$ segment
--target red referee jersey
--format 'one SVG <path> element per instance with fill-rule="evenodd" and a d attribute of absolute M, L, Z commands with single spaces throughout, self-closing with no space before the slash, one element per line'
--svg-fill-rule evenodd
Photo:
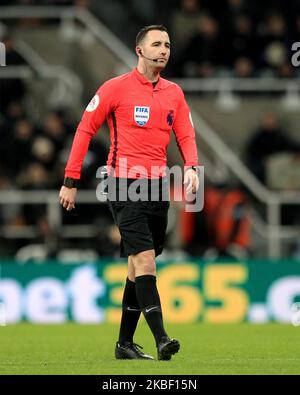
<path fill-rule="evenodd" d="M 77 128 L 68 162 L 66 168 L 65 177 L 79 179 L 83 162 L 91 139 L 97 132 L 106 119 L 109 124 L 111 144 L 107 164 L 114 168 L 117 177 L 140 178 L 155 178 L 165 175 L 164 169 L 167 161 L 166 153 L 170 138 L 171 130 L 174 130 L 178 146 L 184 161 L 185 166 L 198 166 L 197 148 L 195 142 L 195 134 L 189 109 L 181 89 L 178 85 L 160 77 L 155 87 L 135 68 L 133 71 L 107 81 L 100 87 L 87 107 Z"/>

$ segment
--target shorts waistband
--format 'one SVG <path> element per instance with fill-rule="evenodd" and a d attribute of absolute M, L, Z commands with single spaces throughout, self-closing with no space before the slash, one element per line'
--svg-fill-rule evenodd
<path fill-rule="evenodd" d="M 129 200 L 136 201 L 169 201 L 169 186 L 167 178 L 163 177 L 155 179 L 137 179 L 112 177 L 108 177 L 107 183 L 108 183 L 108 200 L 125 201 Z"/>

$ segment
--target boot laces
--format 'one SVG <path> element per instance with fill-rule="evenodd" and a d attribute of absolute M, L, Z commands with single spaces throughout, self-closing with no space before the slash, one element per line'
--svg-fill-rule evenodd
<path fill-rule="evenodd" d="M 143 347 L 138 344 L 133 342 L 132 345 L 133 347 L 137 348 L 137 347 L 141 349 L 143 349 Z"/>

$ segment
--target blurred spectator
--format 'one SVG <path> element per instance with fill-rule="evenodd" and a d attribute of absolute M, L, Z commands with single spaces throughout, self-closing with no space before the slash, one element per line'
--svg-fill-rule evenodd
<path fill-rule="evenodd" d="M 250 169 L 261 182 L 266 183 L 266 162 L 270 155 L 281 152 L 290 152 L 300 154 L 300 144 L 294 141 L 289 137 L 287 135 L 286 131 L 282 130 L 277 118 L 273 113 L 266 113 L 263 118 L 261 125 L 251 138 L 246 147 L 246 160 Z"/>
<path fill-rule="evenodd" d="M 16 177 L 20 170 L 22 170 L 29 164 L 32 159 L 31 154 L 31 148 L 34 136 L 34 126 L 26 119 L 24 118 L 17 121 L 14 126 L 13 130 L 12 137 L 6 147 L 5 159 L 8 172 L 12 178 Z"/>
<path fill-rule="evenodd" d="M 244 259 L 249 256 L 251 249 L 250 224 L 250 218 L 248 210 L 248 204 L 246 196 L 242 190 L 238 188 L 229 186 L 227 183 L 212 185 L 206 183 L 204 199 L 205 199 L 204 208 L 202 212 L 192 213 L 182 212 L 181 219 L 181 232 L 185 246 L 186 251 L 195 256 L 203 256 L 208 259 L 215 259 L 219 257 L 226 257 L 240 259 Z"/>
<path fill-rule="evenodd" d="M 14 78 L 6 79 L 0 78 L 0 93 L 1 91 L 0 100 L 0 112 L 5 113 L 9 104 L 13 101 L 20 101 L 23 99 L 25 92 L 25 88 L 24 84 L 22 80 L 18 78 Z M 17 66 L 26 65 L 27 63 L 23 57 L 15 50 L 13 38 L 7 35 L 1 38 L 1 42 L 5 45 L 6 57 L 6 66 Z"/>
<path fill-rule="evenodd" d="M 250 247 L 250 219 L 247 207 L 248 205 L 246 195 L 240 189 L 230 187 L 224 183 L 224 185 L 215 187 L 211 186 L 205 189 L 205 200 L 204 215 L 210 248 L 217 256 L 223 256 L 235 257 L 238 259 L 247 257 Z M 211 250 L 206 253 L 212 254 Z"/>
<path fill-rule="evenodd" d="M 53 112 L 52 112 L 47 115 L 46 115 L 45 119 L 43 123 L 43 128 L 42 132 L 47 138 L 51 140 L 54 145 L 55 149 L 56 152 L 60 151 L 65 145 L 66 138 L 67 132 L 64 124 L 62 119 L 57 113 Z"/>
<path fill-rule="evenodd" d="M 277 70 L 277 76 L 280 78 L 291 78 L 295 77 L 295 71 L 292 66 L 290 62 L 288 61 L 286 61 L 286 62 L 280 65 Z"/>
<path fill-rule="evenodd" d="M 52 182 L 52 174 L 47 171 L 41 164 L 36 162 L 32 162 L 26 167 L 20 173 L 17 178 L 17 183 L 20 188 L 26 190 L 39 190 L 50 189 Z M 32 204 L 34 205 L 25 204 L 23 207 L 23 214 L 26 224 L 37 225 L 40 217 L 45 215 L 46 210 L 46 206 L 43 204 Z"/>
<path fill-rule="evenodd" d="M 3 168 L 7 168 L 8 147 L 12 138 L 12 132 L 14 129 L 16 122 L 22 118 L 25 118 L 24 110 L 20 102 L 12 101 L 7 108 L 6 114 L 3 114 L 4 116 L 2 120 L 0 120 L 0 164 Z"/>
<path fill-rule="evenodd" d="M 32 162 L 26 167 L 20 173 L 17 178 L 18 185 L 23 189 L 31 190 L 48 189 L 51 185 L 51 174 L 47 172 L 46 168 L 38 162 Z"/>
<path fill-rule="evenodd" d="M 36 222 L 37 226 L 38 232 L 37 242 L 44 244 L 44 245 L 46 252 L 46 256 L 48 259 L 51 258 L 55 258 L 57 255 L 59 248 L 59 236 L 57 232 L 53 229 L 52 230 L 50 226 L 46 216 L 42 215 L 38 217 Z"/>
<path fill-rule="evenodd" d="M 238 15 L 233 21 L 233 25 L 225 32 L 224 37 L 226 41 L 227 55 L 223 62 L 231 68 L 237 60 L 241 58 L 247 58 L 253 63 L 257 63 L 257 47 L 256 34 L 253 28 L 253 24 L 251 19 L 246 15 Z"/>
<path fill-rule="evenodd" d="M 194 35 L 199 31 L 202 21 L 203 17 L 207 15 L 207 11 L 202 8 L 201 0 L 181 0 L 179 8 L 174 11 L 171 16 L 170 25 L 170 32 L 172 43 L 172 57 L 179 58 L 189 42 Z"/>
<path fill-rule="evenodd" d="M 281 66 L 285 64 L 288 59 L 289 49 L 291 46 L 291 44 L 285 20 L 281 15 L 275 14 L 271 14 L 266 20 L 264 24 L 259 32 L 260 36 L 261 48 L 261 58 L 262 66 L 272 70 L 277 74 Z"/>
<path fill-rule="evenodd" d="M 237 59 L 236 60 L 234 64 L 234 76 L 238 78 L 250 78 L 254 76 L 254 68 L 253 63 L 250 58 L 245 57 L 241 57 Z"/>
<path fill-rule="evenodd" d="M 223 17 L 222 21 L 225 23 L 225 27 L 228 29 L 234 25 L 234 20 L 235 22 L 236 18 L 242 15 L 247 15 L 251 18 L 253 16 L 255 7 L 255 1 L 241 0 L 225 0 L 225 5 L 223 13 Z"/>
<path fill-rule="evenodd" d="M 10 129 L 13 125 L 14 127 L 15 122 L 21 118 L 25 118 L 25 111 L 21 101 L 17 100 L 13 101 L 11 101 L 8 106 L 4 115 L 5 117 L 1 126 L 1 128 L 3 127 L 7 129 Z"/>
<path fill-rule="evenodd" d="M 214 75 L 216 71 L 216 67 L 221 64 L 222 54 L 222 42 L 219 33 L 219 26 L 217 20 L 207 16 L 203 18 L 197 34 L 193 36 L 187 47 L 184 57 L 192 66 L 189 70 L 186 67 L 185 75 L 192 77 L 210 77 Z"/>
<path fill-rule="evenodd" d="M 42 165 L 49 171 L 53 170 L 56 161 L 55 159 L 56 155 L 55 148 L 54 144 L 50 140 L 45 137 L 36 137 L 32 143 L 32 147 L 31 154 L 34 161 L 41 164 Z"/>

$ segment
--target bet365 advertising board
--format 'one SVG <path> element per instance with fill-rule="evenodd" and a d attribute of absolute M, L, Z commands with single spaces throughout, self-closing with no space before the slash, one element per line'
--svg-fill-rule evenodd
<path fill-rule="evenodd" d="M 206 262 L 198 260 L 188 260 L 186 261 L 170 261 L 157 263 L 158 288 L 160 293 L 165 321 L 171 323 L 191 323 L 200 322 L 211 323 L 268 322 L 273 321 L 291 323 L 293 305 L 300 305 L 300 261 L 270 261 L 262 260 L 239 262 Z M 5 307 L 6 323 L 15 323 L 26 321 L 37 323 L 63 323 L 69 321 L 80 323 L 100 323 L 104 322 L 119 323 L 121 311 L 121 303 L 127 268 L 126 261 L 107 260 L 94 263 L 66 264 L 55 262 L 19 264 L 15 262 L 1 262 L 0 293 L 0 303 Z"/>

